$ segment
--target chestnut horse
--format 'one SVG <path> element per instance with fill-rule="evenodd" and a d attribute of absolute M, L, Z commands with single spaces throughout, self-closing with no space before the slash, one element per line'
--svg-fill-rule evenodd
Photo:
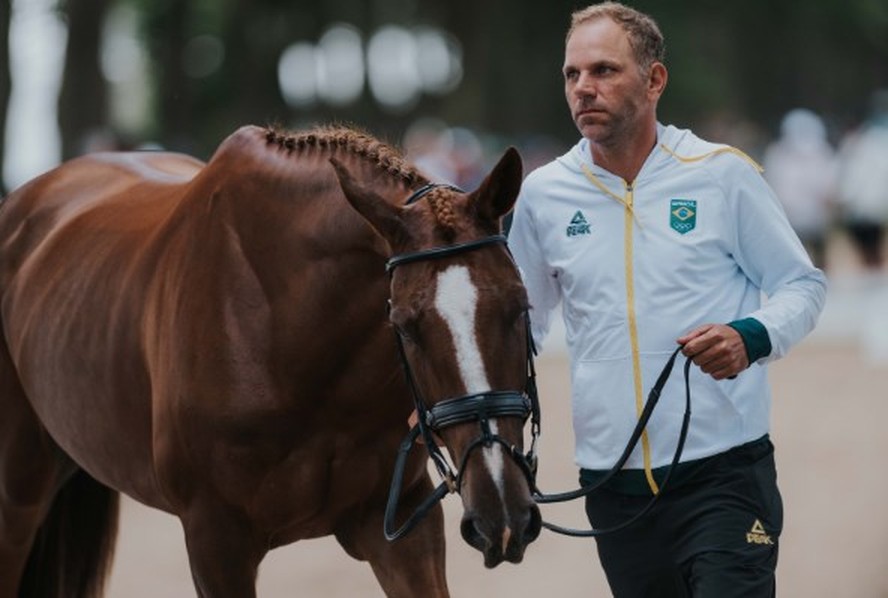
<path fill-rule="evenodd" d="M 526 294 L 505 246 L 475 241 L 496 236 L 519 191 L 522 173 L 517 151 L 509 149 L 475 192 L 440 186 L 408 205 L 405 200 L 428 181 L 392 148 L 363 133 L 343 128 L 323 128 L 298 134 L 245 126 L 226 139 L 208 163 L 174 153 L 106 153 L 74 159 L 11 193 L 0 208 L 0 596 L 101 596 L 113 553 L 119 492 L 180 518 L 197 594 L 204 597 L 254 597 L 257 569 L 267 550 L 299 540 L 333 534 L 350 556 L 368 561 L 387 596 L 447 596 L 442 512 L 439 505 L 406 537 L 389 543 L 383 535 L 383 515 L 398 448 L 415 403 L 392 330 L 398 328 L 413 384 L 429 407 L 454 397 L 523 390 L 527 379 Z M 460 463 L 464 538 L 483 553 L 487 566 L 518 561 L 541 528 L 525 472 L 504 446 L 522 447 L 524 418 L 508 415 L 483 421 L 498 440 L 478 446 L 479 422 L 463 421 L 438 432 L 453 463 Z M 400 497 L 399 521 L 420 505 L 432 489 L 426 458 L 414 450 L 407 460 Z M 387 257 L 464 244 L 472 249 L 423 260 L 406 260 L 389 276 L 384 272 Z"/>

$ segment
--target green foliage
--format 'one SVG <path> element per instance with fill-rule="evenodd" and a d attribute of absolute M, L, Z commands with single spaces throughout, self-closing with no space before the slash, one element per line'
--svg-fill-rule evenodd
<path fill-rule="evenodd" d="M 560 73 L 564 36 L 571 11 L 582 5 L 572 0 L 322 0 L 114 0 L 137 9 L 142 39 L 150 54 L 154 125 L 140 135 L 161 140 L 163 144 L 207 157 L 222 138 L 240 124 L 277 122 L 294 125 L 327 120 L 355 122 L 389 138 L 397 138 L 412 121 L 424 115 L 514 138 L 546 133 L 568 144 L 577 136 L 565 107 Z M 692 127 L 706 126 L 716 120 L 754 123 L 765 131 L 773 128 L 786 110 L 802 105 L 825 114 L 837 131 L 856 122 L 872 90 L 888 86 L 888 4 L 883 0 L 750 0 L 739 2 L 638 0 L 631 4 L 656 16 L 666 36 L 670 81 L 659 110 L 662 120 Z M 296 110 L 285 105 L 277 83 L 277 62 L 287 45 L 299 41 L 315 43 L 332 22 L 347 22 L 362 31 L 365 43 L 376 28 L 393 22 L 407 27 L 432 24 L 451 32 L 462 43 L 464 75 L 460 88 L 443 98 L 423 97 L 417 105 L 401 113 L 383 109 L 366 90 L 357 104 L 340 108 L 319 104 Z M 196 77 L 185 72 L 183 58 L 195 36 L 215 36 L 225 50 L 218 70 Z M 61 12 L 77 10 L 78 0 L 58 0 Z"/>

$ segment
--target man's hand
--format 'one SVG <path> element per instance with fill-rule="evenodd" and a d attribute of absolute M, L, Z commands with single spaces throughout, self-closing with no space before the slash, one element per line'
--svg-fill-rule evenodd
<path fill-rule="evenodd" d="M 686 356 L 692 358 L 693 362 L 705 373 L 710 375 L 716 380 L 734 377 L 749 366 L 745 345 L 741 336 L 734 328 L 723 324 L 707 324 L 697 328 L 678 338 L 677 342 L 683 346 L 682 353 Z"/>

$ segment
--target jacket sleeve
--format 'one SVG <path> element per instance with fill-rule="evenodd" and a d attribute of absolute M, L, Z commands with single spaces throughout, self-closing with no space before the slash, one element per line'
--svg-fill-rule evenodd
<path fill-rule="evenodd" d="M 734 221 L 733 247 L 736 261 L 745 274 L 766 296 L 761 307 L 747 315 L 761 323 L 767 331 L 771 344 L 771 352 L 758 362 L 765 362 L 780 358 L 812 331 L 824 306 L 826 293 L 826 279 L 822 271 L 813 266 L 797 235 L 790 225 L 776 196 L 759 173 L 747 164 L 734 161 L 731 169 L 721 180 L 730 205 L 730 212 Z"/>
<path fill-rule="evenodd" d="M 540 196 L 532 192 L 525 183 L 518 200 L 512 224 L 509 234 L 509 245 L 519 269 L 528 294 L 532 332 L 536 346 L 542 350 L 544 340 L 550 329 L 552 313 L 562 299 L 556 273 L 548 266 L 536 228 L 533 211 L 530 207 L 530 202 L 542 200 Z"/>

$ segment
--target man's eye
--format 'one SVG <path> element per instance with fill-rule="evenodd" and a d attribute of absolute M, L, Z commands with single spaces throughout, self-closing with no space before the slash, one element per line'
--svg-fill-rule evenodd
<path fill-rule="evenodd" d="M 565 71 L 564 74 L 565 80 L 574 80 L 576 79 L 578 75 L 578 71 L 574 70 L 569 70 L 571 71 Z"/>

